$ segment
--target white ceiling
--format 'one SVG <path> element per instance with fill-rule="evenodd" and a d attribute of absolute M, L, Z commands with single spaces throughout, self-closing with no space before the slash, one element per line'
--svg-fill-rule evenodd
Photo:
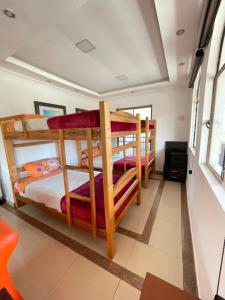
<path fill-rule="evenodd" d="M 50 78 L 53 84 L 62 84 L 71 88 L 96 96 L 102 96 L 123 91 L 150 87 L 155 84 L 168 82 L 172 84 L 186 84 L 190 71 L 190 66 L 198 36 L 205 0 L 111 0 L 19 0 L 0 0 L 0 9 L 9 8 L 16 12 L 16 19 L 10 19 L 0 12 L 0 66 L 14 71 L 41 79 Z M 91 52 L 84 54 L 74 44 L 84 39 L 88 39 L 97 48 Z M 185 34 L 180 37 L 176 36 L 176 31 L 181 28 L 185 28 Z M 123 81 L 119 81 L 116 76 L 125 75 L 129 78 Z M 181 61 L 186 63 L 183 67 L 178 66 Z"/>

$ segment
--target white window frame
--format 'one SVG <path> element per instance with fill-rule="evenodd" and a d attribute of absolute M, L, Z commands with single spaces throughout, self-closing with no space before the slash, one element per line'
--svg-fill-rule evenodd
<path fill-rule="evenodd" d="M 193 153 L 195 153 L 196 143 L 197 139 L 198 117 L 199 109 L 200 91 L 201 73 L 201 68 L 200 68 L 196 77 L 193 90 L 192 106 L 191 123 L 191 128 L 190 132 L 189 145 Z"/>
<path fill-rule="evenodd" d="M 217 64 L 217 69 L 216 73 L 214 77 L 213 88 L 213 92 L 211 108 L 210 121 L 209 135 L 207 151 L 207 162 L 206 160 L 207 165 L 210 170 L 216 177 L 219 181 L 221 183 L 225 186 L 225 181 L 219 173 L 213 167 L 210 163 L 210 155 L 212 144 L 212 136 L 213 126 L 214 114 L 216 102 L 217 83 L 219 78 L 221 74 L 225 72 L 225 63 L 222 63 L 224 64 L 220 66 L 220 61 L 223 47 L 225 47 L 225 26 L 223 32 L 221 39 L 220 46 L 220 47 Z"/>
<path fill-rule="evenodd" d="M 116 110 L 119 111 L 133 111 L 129 113 L 132 113 L 134 116 L 134 111 L 137 109 L 141 109 L 150 108 L 151 110 L 151 115 L 149 117 L 150 121 L 152 118 L 152 105 L 148 105 L 146 106 L 140 106 L 132 107 L 120 108 Z M 134 135 L 130 136 L 119 138 L 117 140 L 117 146 L 120 146 L 134 141 Z M 141 145 L 142 143 L 145 147 L 145 141 L 142 136 L 141 139 Z M 125 157 L 126 153 L 126 149 L 123 154 Z M 134 151 L 135 151 L 133 148 L 133 155 L 135 154 Z"/>

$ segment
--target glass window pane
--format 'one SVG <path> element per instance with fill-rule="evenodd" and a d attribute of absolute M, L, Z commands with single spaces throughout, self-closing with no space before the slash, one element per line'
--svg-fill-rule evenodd
<path fill-rule="evenodd" d="M 223 71 L 223 72 L 219 77 L 216 82 L 216 93 L 215 98 L 214 115 L 212 127 L 211 144 L 209 162 L 210 164 L 216 172 L 220 175 L 222 170 L 223 157 L 224 153 L 225 145 L 225 71 Z"/>
<path fill-rule="evenodd" d="M 196 145 L 196 135 L 197 131 L 198 113 L 199 102 L 200 86 L 200 69 L 199 71 L 195 81 L 193 93 L 192 106 L 191 126 L 190 141 L 190 146 L 194 149 Z"/>
<path fill-rule="evenodd" d="M 219 70 L 225 62 L 225 38 L 223 38 L 223 42 L 220 56 L 220 59 Z"/>
<path fill-rule="evenodd" d="M 146 119 L 146 117 L 152 118 L 151 117 L 151 107 L 147 107 L 143 108 L 138 108 L 134 109 L 134 115 L 139 114 L 140 114 L 142 120 Z"/>

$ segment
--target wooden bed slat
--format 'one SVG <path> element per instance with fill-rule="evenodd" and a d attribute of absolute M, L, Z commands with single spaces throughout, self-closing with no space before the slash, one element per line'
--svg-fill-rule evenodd
<path fill-rule="evenodd" d="M 13 147 L 16 148 L 25 147 L 34 146 L 48 144 L 57 143 L 57 141 L 40 141 L 38 142 L 29 142 L 25 143 L 13 144 Z"/>
<path fill-rule="evenodd" d="M 91 198 L 86 196 L 80 195 L 73 192 L 69 192 L 67 193 L 68 197 L 76 199 L 82 201 L 90 203 L 91 202 Z"/>
<path fill-rule="evenodd" d="M 124 111 L 119 111 L 111 113 L 110 117 L 111 121 L 116 122 L 121 122 L 132 123 L 136 124 L 138 123 L 138 119 L 136 117 L 129 113 Z"/>
<path fill-rule="evenodd" d="M 89 171 L 89 169 L 87 167 L 83 166 L 77 166 L 67 165 L 64 167 L 68 170 L 70 170 L 84 172 L 88 173 Z"/>
<path fill-rule="evenodd" d="M 133 143 L 128 143 L 124 145 L 116 147 L 112 149 L 112 153 L 113 155 L 123 151 L 127 149 L 136 147 L 137 143 L 136 145 L 136 142 L 131 142 Z"/>
<path fill-rule="evenodd" d="M 114 198 L 131 180 L 137 173 L 137 169 L 135 167 L 130 169 L 125 173 L 123 174 L 114 186 L 113 193 Z"/>
<path fill-rule="evenodd" d="M 138 179 L 136 179 L 132 184 L 126 191 L 115 205 L 114 207 L 115 215 L 117 212 L 126 200 L 131 193 L 139 183 Z"/>

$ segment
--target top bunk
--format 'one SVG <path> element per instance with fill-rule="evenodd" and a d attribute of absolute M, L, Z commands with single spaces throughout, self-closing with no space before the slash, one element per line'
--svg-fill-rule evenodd
<path fill-rule="evenodd" d="M 40 115 L 16 115 L 3 118 L 0 118 L 0 123 L 2 128 L 2 132 L 6 140 L 22 140 L 26 139 L 35 140 L 40 140 L 44 139 L 51 140 L 58 140 L 63 133 L 64 140 L 86 140 L 88 136 L 88 131 L 91 131 L 92 140 L 101 140 L 101 119 L 110 118 L 111 126 L 111 137 L 115 138 L 132 134 L 137 134 L 137 130 L 138 118 L 129 113 L 121 111 L 117 112 L 112 112 L 106 116 L 105 114 L 104 105 L 100 105 L 100 109 L 65 115 L 48 118 Z M 142 121 L 142 126 L 145 127 L 145 125 Z"/>

